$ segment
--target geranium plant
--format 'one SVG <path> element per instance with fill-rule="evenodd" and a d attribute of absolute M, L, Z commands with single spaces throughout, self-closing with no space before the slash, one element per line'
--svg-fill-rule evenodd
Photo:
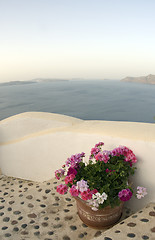
<path fill-rule="evenodd" d="M 73 155 L 69 158 L 67 160 L 61 169 L 55 171 L 55 175 L 57 179 L 63 178 L 65 184 L 60 184 L 57 188 L 57 192 L 61 194 L 65 194 L 69 190 L 70 194 L 75 197 L 79 197 L 84 200 L 87 201 L 94 211 L 105 207 L 109 205 L 112 207 L 119 205 L 121 201 L 126 201 L 130 200 L 133 194 L 133 190 L 131 184 L 128 183 L 129 177 L 135 173 L 136 168 L 134 165 L 137 161 L 136 157 L 132 150 L 124 146 L 121 146 L 112 150 L 113 151 L 102 150 L 104 143 L 100 142 L 94 146 L 91 150 L 91 154 L 87 163 L 82 160 L 85 156 L 85 153 L 81 153 Z M 147 193 L 146 188 L 138 186 L 135 196 L 139 199 L 143 198 Z"/>

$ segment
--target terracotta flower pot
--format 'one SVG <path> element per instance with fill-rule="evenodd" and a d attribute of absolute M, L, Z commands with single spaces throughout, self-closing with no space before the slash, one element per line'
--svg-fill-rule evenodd
<path fill-rule="evenodd" d="M 120 205 L 113 208 L 112 208 L 109 206 L 106 207 L 102 209 L 95 211 L 93 211 L 89 205 L 83 200 L 78 197 L 75 197 L 77 205 L 77 208 L 78 214 L 81 220 L 88 226 L 93 227 L 91 228 L 101 229 L 108 228 L 114 225 L 120 218 L 122 214 L 123 208 L 124 203 L 122 202 L 121 201 Z"/>

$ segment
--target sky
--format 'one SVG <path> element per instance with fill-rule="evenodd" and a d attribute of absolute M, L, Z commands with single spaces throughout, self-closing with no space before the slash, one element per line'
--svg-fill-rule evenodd
<path fill-rule="evenodd" d="M 69 79 L 73 78 L 96 79 L 121 79 L 127 76 L 142 76 L 155 73 L 155 0 L 132 0 L 128 1 L 120 0 L 25 0 L 0 0 L 0 82 L 30 80 L 36 78 L 60 78 Z"/>

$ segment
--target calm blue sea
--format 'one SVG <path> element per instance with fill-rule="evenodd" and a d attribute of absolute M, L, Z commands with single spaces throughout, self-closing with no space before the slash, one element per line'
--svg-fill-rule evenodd
<path fill-rule="evenodd" d="M 106 81 L 76 81 L 44 82 L 20 85 L 4 86 L 0 86 L 0 120 L 16 114 L 28 111 L 34 111 L 49 112 L 63 114 L 87 120 L 99 120 L 122 121 L 143 122 L 147 122 L 151 123 L 155 122 L 154 118 L 155 114 L 155 85 L 149 85 L 108 80 Z"/>

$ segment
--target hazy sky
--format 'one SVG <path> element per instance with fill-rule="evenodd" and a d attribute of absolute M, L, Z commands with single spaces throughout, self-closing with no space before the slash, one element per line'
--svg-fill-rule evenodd
<path fill-rule="evenodd" d="M 78 77 L 85 78 L 107 78 L 120 79 L 127 76 L 138 76 L 151 74 L 155 74 L 155 0 L 57 0 L 0 0 L 0 81 L 24 80 L 28 80 L 39 77 L 52 78 L 74 78 Z"/>

